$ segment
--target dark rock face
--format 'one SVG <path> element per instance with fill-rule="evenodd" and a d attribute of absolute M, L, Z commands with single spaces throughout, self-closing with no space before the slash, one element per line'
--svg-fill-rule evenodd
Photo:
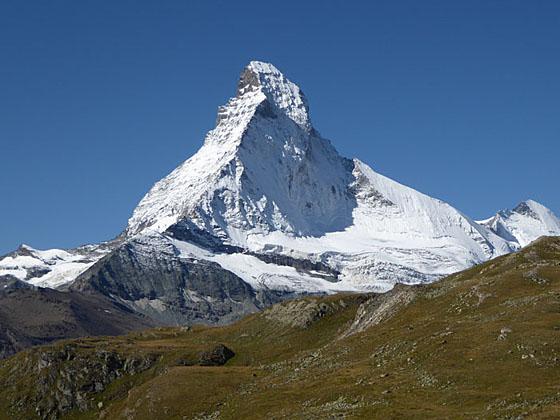
<path fill-rule="evenodd" d="M 289 266 L 294 268 L 299 271 L 314 271 L 316 276 L 319 272 L 324 279 L 334 282 L 338 281 L 339 272 L 321 262 L 315 262 L 308 260 L 294 258 L 286 255 L 257 253 L 249 252 L 249 254 L 254 256 L 267 263 L 271 263 L 277 265 Z"/>
<path fill-rule="evenodd" d="M 219 344 L 211 350 L 201 353 L 199 359 L 199 365 L 204 366 L 221 366 L 225 364 L 228 360 L 235 356 L 234 352 L 223 344 Z"/>
<path fill-rule="evenodd" d="M 130 331 L 148 328 L 154 325 L 152 321 L 120 305 L 101 295 L 94 293 L 86 295 L 74 292 L 63 292 L 55 290 L 35 287 L 9 276 L 5 276 L 0 279 L 0 359 L 11 355 L 27 347 L 51 342 L 57 340 L 92 335 L 119 335 Z"/>
<path fill-rule="evenodd" d="M 17 290 L 24 289 L 33 289 L 33 286 L 20 280 L 14 276 L 10 275 L 6 275 L 4 276 L 0 276 L 0 297 L 5 296 Z"/>
<path fill-rule="evenodd" d="M 365 202 L 372 207 L 379 207 L 383 208 L 394 207 L 394 203 L 385 197 L 378 191 L 372 187 L 367 178 L 361 171 L 355 171 L 356 178 L 350 188 L 350 192 L 360 200 Z"/>
<path fill-rule="evenodd" d="M 240 97 L 244 92 L 256 90 L 260 85 L 260 83 L 258 75 L 250 69 L 246 68 L 241 74 L 238 84 L 236 96 Z"/>
<path fill-rule="evenodd" d="M 178 240 L 190 242 L 216 253 L 245 253 L 254 256 L 267 263 L 288 266 L 295 268 L 300 271 L 314 271 L 319 273 L 323 273 L 322 277 L 331 281 L 337 281 L 340 273 L 321 262 L 313 262 L 309 260 L 297 259 L 286 255 L 249 252 L 242 248 L 226 244 L 219 238 L 205 231 L 198 228 L 188 221 L 180 221 L 167 229 L 166 233 L 173 238 Z"/>
<path fill-rule="evenodd" d="M 513 209 L 513 212 L 531 217 L 537 220 L 539 220 L 539 218 L 537 214 L 532 210 L 526 202 L 522 202 Z"/>
<path fill-rule="evenodd" d="M 183 220 L 169 227 L 165 233 L 175 239 L 182 241 L 190 242 L 216 253 L 229 253 L 244 252 L 243 248 L 226 244 L 219 238 L 213 235 L 208 232 L 197 227 L 190 220 Z"/>
<path fill-rule="evenodd" d="M 27 270 L 26 280 L 30 280 L 35 278 L 39 278 L 49 273 L 51 270 L 47 268 L 31 268 Z"/>
<path fill-rule="evenodd" d="M 159 325 L 182 325 L 195 323 L 214 324 L 225 324 L 293 295 L 279 291 L 255 290 L 236 275 L 213 262 L 183 257 L 168 236 L 156 235 L 142 237 L 117 244 L 112 251 L 79 276 L 74 283 L 59 290 L 39 288 L 23 282 L 12 276 L 0 277 L 0 359 L 28 347 L 62 339 L 93 335 L 115 335 Z M 218 252 L 240 252 L 237 248 L 222 244 L 219 239 L 185 227 L 178 226 L 172 231 L 182 239 L 186 237 L 203 246 Z"/>
<path fill-rule="evenodd" d="M 224 324 L 280 300 L 275 294 L 255 290 L 240 278 L 213 262 L 178 257 L 178 250 L 165 238 L 154 237 L 149 239 L 143 238 L 125 243 L 116 249 L 78 277 L 70 289 L 82 292 L 92 291 L 108 296 L 134 310 L 147 316 L 161 324 L 174 325 L 193 323 Z"/>

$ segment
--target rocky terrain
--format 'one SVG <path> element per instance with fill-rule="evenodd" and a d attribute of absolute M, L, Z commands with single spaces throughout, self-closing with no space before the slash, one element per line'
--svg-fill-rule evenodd
<path fill-rule="evenodd" d="M 0 362 L 0 412 L 13 419 L 94 419 L 122 419 L 353 418 L 557 418 L 560 412 L 560 238 L 542 238 L 516 253 L 503 256 L 428 285 L 398 286 L 386 294 L 342 294 L 285 301 L 227 326 L 160 327 L 119 337 L 81 338 L 26 350 Z"/>
<path fill-rule="evenodd" d="M 180 325 L 194 322 L 210 324 L 217 324 L 230 322 L 244 315 L 251 313 L 280 300 L 278 296 L 265 290 L 256 291 L 247 283 L 230 271 L 223 269 L 218 263 L 194 258 L 177 258 L 177 248 L 169 241 L 165 241 L 156 235 L 146 242 L 146 237 L 139 237 L 134 240 L 125 242 L 78 277 L 70 286 L 70 290 L 76 293 L 92 292 L 106 296 L 130 308 L 130 311 L 141 314 L 161 325 Z"/>

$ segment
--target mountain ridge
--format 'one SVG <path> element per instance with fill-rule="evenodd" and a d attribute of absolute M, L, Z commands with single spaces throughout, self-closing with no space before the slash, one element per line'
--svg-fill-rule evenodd
<path fill-rule="evenodd" d="M 449 204 L 412 189 L 380 174 L 359 160 L 341 156 L 331 142 L 320 135 L 311 122 L 308 102 L 300 88 L 271 64 L 253 61 L 242 71 L 235 96 L 218 109 L 216 127 L 207 134 L 199 151 L 154 185 L 138 204 L 121 235 L 112 241 L 65 250 L 40 251 L 25 247 L 0 259 L 0 277 L 11 275 L 35 285 L 85 292 L 91 290 L 109 297 L 115 302 L 161 323 L 228 322 L 277 301 L 299 294 L 350 292 L 386 292 L 397 284 L 419 284 L 432 282 L 453 273 L 513 251 L 544 234 L 560 234 L 560 223 L 550 210 L 532 200 L 508 213 L 499 213 L 490 221 L 476 222 Z"/>

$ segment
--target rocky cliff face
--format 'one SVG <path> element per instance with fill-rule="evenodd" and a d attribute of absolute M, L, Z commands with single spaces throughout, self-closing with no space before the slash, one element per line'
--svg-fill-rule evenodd
<path fill-rule="evenodd" d="M 70 288 L 73 292 L 93 292 L 108 296 L 133 311 L 144 315 L 160 324 L 180 325 L 194 322 L 215 324 L 229 322 L 279 300 L 280 295 L 262 290 L 256 291 L 248 284 L 231 272 L 224 269 L 217 263 L 194 258 L 180 258 L 178 249 L 162 235 L 154 234 L 138 237 L 121 245 L 76 279 Z"/>
<path fill-rule="evenodd" d="M 149 369 L 158 361 L 159 357 L 158 353 L 137 351 L 124 354 L 113 349 L 84 347 L 73 343 L 45 350 L 23 358 L 22 363 L 17 366 L 17 370 L 26 377 L 33 377 L 36 381 L 26 386 L 32 395 L 30 399 L 22 396 L 16 397 L 12 407 L 12 413 L 16 413 L 20 410 L 29 413 L 21 417 L 28 417 L 34 408 L 32 416 L 39 419 L 50 420 L 58 419 L 71 411 L 83 411 L 102 408 L 103 404 L 96 404 L 93 400 L 94 396 L 106 390 L 109 385 L 123 376 L 137 375 Z M 17 381 L 4 377 L 6 389 L 16 388 L 22 384 Z"/>

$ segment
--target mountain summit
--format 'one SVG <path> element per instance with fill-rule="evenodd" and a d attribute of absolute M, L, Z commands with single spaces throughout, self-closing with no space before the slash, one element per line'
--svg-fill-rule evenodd
<path fill-rule="evenodd" d="M 134 211 L 126 230 L 129 239 L 149 229 L 170 237 L 192 240 L 194 232 L 202 232 L 214 241 L 259 254 L 278 254 L 321 263 L 340 273 L 336 285 L 326 284 L 327 289 L 343 287 L 347 289 L 387 290 L 396 282 L 418 283 L 431 280 L 512 250 L 511 245 L 492 231 L 474 222 L 449 205 L 397 183 L 376 173 L 366 163 L 341 157 L 328 140 L 321 137 L 311 124 L 307 102 L 300 88 L 288 79 L 272 64 L 252 61 L 242 72 L 236 96 L 218 110 L 217 127 L 209 132 L 200 150 L 152 188 Z M 260 279 L 258 284 L 274 287 L 275 283 Z M 291 280 L 282 285 L 291 288 Z"/>
<path fill-rule="evenodd" d="M 560 219 L 554 215 L 552 211 L 536 201 L 531 200 L 527 200 L 520 203 L 511 210 L 502 210 L 489 219 L 479 222 L 507 240 L 515 246 L 522 247 L 527 245 L 540 236 L 556 236 L 560 235 Z"/>
<path fill-rule="evenodd" d="M 237 97 L 241 98 L 247 95 L 251 95 L 258 92 L 265 96 L 261 98 L 261 104 L 265 102 L 275 108 L 275 110 L 284 114 L 302 128 L 307 131 L 312 129 L 307 101 L 304 94 L 298 86 L 291 82 L 275 67 L 271 64 L 257 61 L 252 61 L 242 72 L 238 86 Z"/>
<path fill-rule="evenodd" d="M 500 212 L 491 219 L 477 223 L 447 203 L 428 196 L 379 174 L 362 161 L 343 157 L 312 125 L 307 101 L 301 89 L 271 64 L 253 61 L 242 70 L 235 97 L 219 108 L 215 128 L 208 133 L 199 151 L 152 187 L 135 209 L 124 232 L 113 241 L 69 250 L 40 251 L 25 247 L 0 260 L 0 275 L 10 275 L 35 285 L 68 288 L 73 292 L 101 294 L 159 323 L 178 324 L 189 322 L 223 323 L 295 294 L 346 291 L 387 291 L 397 283 L 411 284 L 426 283 L 517 249 L 540 236 L 560 234 L 560 223 L 550 210 L 532 201 L 526 201 L 511 211 Z"/>
<path fill-rule="evenodd" d="M 311 125 L 306 100 L 298 86 L 291 82 L 271 64 L 252 62 L 242 72 L 236 96 L 218 110 L 217 127 L 207 134 L 202 149 L 153 187 L 136 208 L 129 222 L 126 232 L 129 237 L 139 233 L 148 227 L 161 233 L 175 223 L 182 221 L 224 239 L 246 237 L 245 232 L 260 233 L 280 231 L 300 236 L 321 235 L 330 230 L 341 230 L 352 224 L 351 211 L 356 205 L 355 198 L 347 191 L 352 181 L 352 162 L 341 157 L 327 140 L 321 138 Z"/>

